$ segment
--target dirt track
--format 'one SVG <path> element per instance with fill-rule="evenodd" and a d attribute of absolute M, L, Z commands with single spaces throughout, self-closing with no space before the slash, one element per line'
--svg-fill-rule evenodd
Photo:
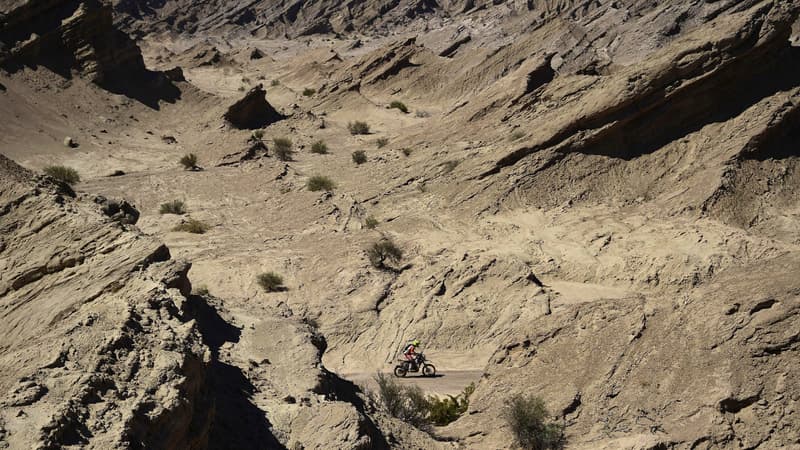
<path fill-rule="evenodd" d="M 404 378 L 393 378 L 403 384 L 415 384 L 421 387 L 425 392 L 443 395 L 456 395 L 462 392 L 464 388 L 472 382 L 476 382 L 480 379 L 482 372 L 474 370 L 466 371 L 445 371 L 440 372 L 434 377 L 429 378 L 414 374 L 410 374 Z M 362 373 L 339 374 L 344 378 L 351 381 L 360 386 L 372 390 L 376 389 L 376 384 L 374 380 L 375 373 Z M 387 375 L 392 376 L 390 372 L 384 371 Z"/>

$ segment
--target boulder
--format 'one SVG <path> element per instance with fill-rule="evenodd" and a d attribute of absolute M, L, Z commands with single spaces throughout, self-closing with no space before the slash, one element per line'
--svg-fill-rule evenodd
<path fill-rule="evenodd" d="M 284 116 L 268 103 L 263 85 L 259 84 L 253 88 L 240 100 L 229 107 L 223 117 L 232 127 L 240 129 L 257 129 L 265 127 L 280 120 L 284 119 Z"/>

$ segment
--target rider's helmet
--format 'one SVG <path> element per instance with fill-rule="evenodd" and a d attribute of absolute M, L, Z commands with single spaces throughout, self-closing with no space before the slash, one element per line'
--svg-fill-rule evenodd
<path fill-rule="evenodd" d="M 420 345 L 420 341 L 418 339 L 414 339 L 412 342 L 412 346 L 413 345 L 416 347 Z"/>

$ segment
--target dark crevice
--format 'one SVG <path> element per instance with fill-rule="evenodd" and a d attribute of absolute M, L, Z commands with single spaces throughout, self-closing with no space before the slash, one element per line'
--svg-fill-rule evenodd
<path fill-rule="evenodd" d="M 750 315 L 751 315 L 763 310 L 769 309 L 777 303 L 778 303 L 777 300 L 773 299 L 769 299 L 758 302 L 750 311 Z"/>

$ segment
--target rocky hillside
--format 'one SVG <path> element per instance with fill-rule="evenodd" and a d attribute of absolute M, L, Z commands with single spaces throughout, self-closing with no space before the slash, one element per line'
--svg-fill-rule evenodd
<path fill-rule="evenodd" d="M 515 445 L 502 411 L 516 394 L 541 396 L 555 421 L 564 425 L 567 448 L 645 449 L 788 448 L 798 444 L 798 338 L 800 238 L 800 156 L 796 143 L 800 126 L 799 4 L 779 0 L 591 1 L 198 2 L 193 1 L 113 2 L 12 2 L 0 28 L 5 70 L 0 78 L 0 151 L 31 170 L 62 163 L 81 172 L 75 192 L 5 161 L 0 220 L 0 309 L 10 342 L 0 354 L 4 400 L 1 437 L 13 447 L 31 436 L 46 445 L 134 446 L 135 440 L 197 447 L 408 448 L 509 448 Z M 369 383 L 376 370 L 391 370 L 399 347 L 416 337 L 444 376 L 403 380 L 431 393 L 454 394 L 476 382 L 467 415 L 428 434 L 402 423 L 360 394 L 352 382 Z M 389 268 L 372 265 L 367 249 L 388 238 L 402 250 L 402 258 Z M 268 271 L 281 275 L 282 288 L 266 292 L 256 280 Z M 178 199 L 187 205 L 184 215 L 160 214 L 160 204 Z M 187 266 L 168 257 L 191 261 L 195 295 L 188 292 Z M 198 165 L 185 171 L 177 161 L 192 152 Z M 204 224 L 203 234 L 180 231 L 190 220 Z M 123 39 L 118 57 L 102 42 Z M 331 183 L 318 192 L 309 182 L 322 176 Z M 115 25 L 134 35 L 139 48 L 115 31 Z M 127 336 L 107 350 L 106 336 Z M 356 120 L 368 125 L 365 135 L 353 130 Z M 79 147 L 64 146 L 64 136 L 76 137 Z M 47 422 L 68 423 L 58 434 Z"/>
<path fill-rule="evenodd" d="M 129 205 L 97 197 L 78 200 L 69 188 L 33 174 L 0 156 L 0 274 L 0 326 L 4 337 L 0 350 L 0 441 L 13 448 L 57 448 L 73 445 L 88 445 L 93 448 L 148 447 L 205 448 L 214 411 L 208 397 L 207 374 L 211 356 L 192 320 L 182 312 L 191 288 L 187 276 L 190 265 L 172 260 L 167 247 L 129 227 L 138 214 Z"/>

